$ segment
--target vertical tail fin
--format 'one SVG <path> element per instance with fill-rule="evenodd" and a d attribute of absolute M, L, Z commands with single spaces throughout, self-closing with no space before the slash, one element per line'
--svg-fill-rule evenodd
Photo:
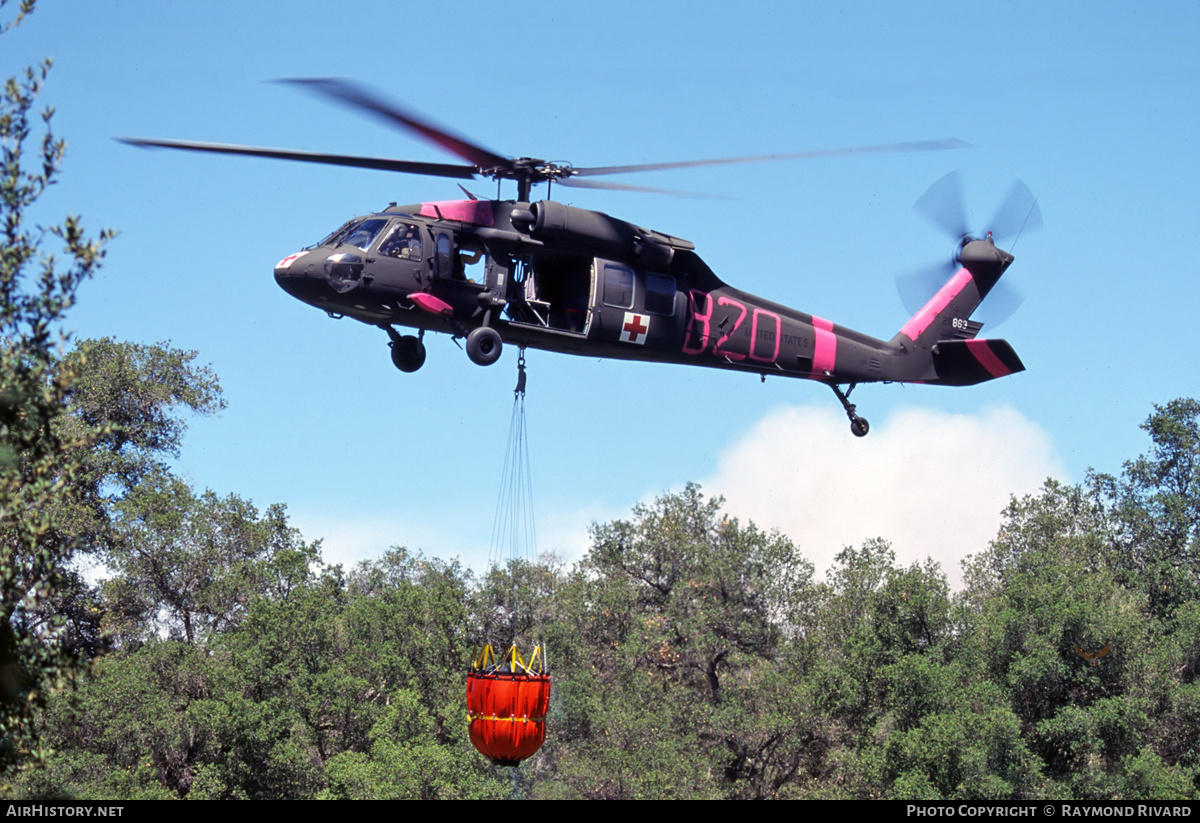
<path fill-rule="evenodd" d="M 962 267 L 904 326 L 893 341 L 906 346 L 913 343 L 926 347 L 938 339 L 972 337 L 977 333 L 979 326 L 970 322 L 969 317 L 1015 259 L 1011 255 L 995 247 L 990 238 L 983 240 L 971 240 L 964 245 L 957 258 Z M 974 324 L 974 332 L 968 333 Z"/>
<path fill-rule="evenodd" d="M 925 347 L 938 339 L 955 337 L 970 324 L 970 315 L 982 300 L 983 296 L 971 272 L 965 267 L 960 269 L 902 328 L 893 341 L 907 346 L 912 343 Z"/>
<path fill-rule="evenodd" d="M 907 322 L 893 339 L 892 344 L 918 355 L 910 380 L 951 385 L 970 385 L 1024 370 L 1024 366 L 1010 345 L 1004 340 L 975 340 L 975 336 L 982 327 L 980 323 L 970 320 L 970 316 L 1015 258 L 996 247 L 989 238 L 985 240 L 972 240 L 965 245 L 958 256 L 962 268 Z"/>

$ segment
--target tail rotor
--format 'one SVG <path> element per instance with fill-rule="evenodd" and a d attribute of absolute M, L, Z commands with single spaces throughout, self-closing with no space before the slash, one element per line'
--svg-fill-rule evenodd
<path fill-rule="evenodd" d="M 982 233 L 973 233 L 970 227 L 960 174 L 955 170 L 935 182 L 914 204 L 914 210 L 923 217 L 956 245 L 951 260 L 897 275 L 896 280 L 897 290 L 906 309 L 914 313 L 961 268 L 961 254 L 967 244 L 976 240 L 989 239 L 998 244 L 1014 244 L 1022 233 L 1041 228 L 1043 223 L 1036 197 L 1020 179 L 1015 182 Z M 980 312 L 991 325 L 999 324 L 1013 314 L 1024 300 L 1018 291 L 1002 280 L 990 294 L 986 303 L 980 307 Z"/>

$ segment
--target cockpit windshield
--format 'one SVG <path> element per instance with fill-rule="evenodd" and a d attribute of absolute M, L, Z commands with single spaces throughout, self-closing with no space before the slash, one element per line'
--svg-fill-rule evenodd
<path fill-rule="evenodd" d="M 388 221 L 383 218 L 368 218 L 352 220 L 344 224 L 335 231 L 317 243 L 307 248 L 311 249 L 326 246 L 335 246 L 341 244 L 353 245 L 365 251 Z"/>
<path fill-rule="evenodd" d="M 342 244 L 354 246 L 364 251 L 368 249 L 381 230 L 387 225 L 388 220 L 384 218 L 369 218 L 349 226 L 344 235 L 334 239 Z"/>
<path fill-rule="evenodd" d="M 321 240 L 307 247 L 306 251 L 328 245 L 336 245 L 338 238 L 344 235 L 348 229 L 360 221 L 356 220 L 352 220 L 347 222 Z"/>

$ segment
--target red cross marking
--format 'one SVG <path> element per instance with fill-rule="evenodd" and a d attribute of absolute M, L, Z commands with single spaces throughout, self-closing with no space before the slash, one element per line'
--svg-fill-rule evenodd
<path fill-rule="evenodd" d="M 630 342 L 637 342 L 637 338 L 648 331 L 648 326 L 642 324 L 642 320 L 640 316 L 635 314 L 632 320 L 628 322 L 624 325 L 624 331 L 628 333 Z"/>

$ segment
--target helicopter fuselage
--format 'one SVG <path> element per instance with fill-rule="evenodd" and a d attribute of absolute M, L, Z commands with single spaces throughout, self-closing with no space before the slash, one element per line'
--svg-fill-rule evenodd
<path fill-rule="evenodd" d="M 493 363 L 502 343 L 570 354 L 693 365 L 817 380 L 829 384 L 889 381 L 967 384 L 1021 370 L 1014 353 L 985 348 L 988 341 L 972 341 L 980 326 L 967 318 L 990 284 L 966 268 L 890 341 L 884 341 L 730 287 L 714 274 L 686 240 L 647 230 L 609 216 L 557 203 L 469 200 L 395 206 L 351 221 L 317 245 L 282 260 L 275 270 L 276 281 L 291 295 L 327 312 L 386 329 L 396 343 L 395 325 L 471 338 L 477 328 L 494 329 L 494 346 L 475 362 Z M 971 371 L 938 369 L 938 342 L 967 341 Z M 988 243 L 976 241 L 977 268 L 994 269 L 993 282 L 1013 258 Z"/>
<path fill-rule="evenodd" d="M 681 168 L 869 153 L 941 151 L 969 146 L 956 138 L 815 151 L 618 166 L 580 167 L 528 157 L 506 157 L 444 129 L 353 82 L 331 78 L 301 78 L 287 82 L 413 134 L 466 162 L 441 163 L 193 141 L 126 138 L 132 146 L 255 157 L 467 180 L 483 177 L 516 182 L 517 199 L 437 201 L 387 209 L 352 220 L 316 245 L 286 257 L 275 268 L 275 278 L 288 293 L 334 317 L 349 317 L 387 332 L 394 366 L 411 373 L 425 363 L 424 335 L 431 330 L 465 338 L 466 354 L 480 366 L 498 361 L 504 344 L 589 356 L 683 364 L 810 379 L 827 384 L 838 397 L 858 437 L 870 428 L 847 397 L 859 382 L 911 382 L 968 386 L 1025 369 L 1007 341 L 975 338 L 983 325 L 969 317 L 1014 259 L 994 246 L 992 230 L 982 240 L 968 236 L 956 175 L 947 175 L 918 201 L 918 207 L 957 240 L 953 274 L 891 339 L 884 341 L 733 288 L 715 276 L 688 241 L 595 212 L 549 200 L 531 201 L 535 184 L 638 191 L 662 191 L 591 179 L 603 176 Z M 1035 197 L 1022 185 L 1014 188 L 992 224 L 1041 225 Z M 417 329 L 417 335 L 400 335 L 397 326 Z"/>

